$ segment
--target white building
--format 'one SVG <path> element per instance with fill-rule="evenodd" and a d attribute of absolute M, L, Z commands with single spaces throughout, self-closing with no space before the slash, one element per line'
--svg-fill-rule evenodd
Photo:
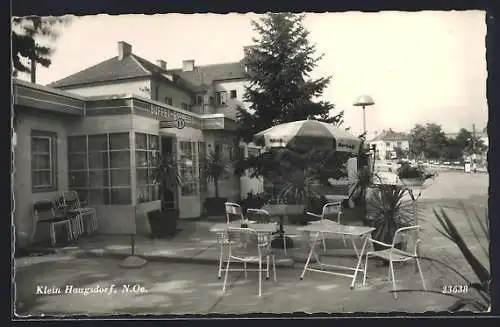
<path fill-rule="evenodd" d="M 396 156 L 397 147 L 404 151 L 409 151 L 409 138 L 407 134 L 393 131 L 392 128 L 388 130 L 384 130 L 376 136 L 371 140 L 369 142 L 370 146 L 376 145 L 376 160 L 383 160 L 387 158 L 391 158 Z"/>

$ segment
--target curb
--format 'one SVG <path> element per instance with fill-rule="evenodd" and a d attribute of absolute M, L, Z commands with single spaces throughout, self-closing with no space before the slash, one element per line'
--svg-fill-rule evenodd
<path fill-rule="evenodd" d="M 200 258 L 180 257 L 178 256 L 174 257 L 151 255 L 147 255 L 135 254 L 138 256 L 152 262 L 177 263 L 183 263 L 198 264 L 213 265 L 218 264 L 218 259 L 208 258 Z M 74 257 L 79 258 L 98 258 L 125 259 L 131 255 L 128 253 L 119 253 L 103 252 L 99 253 L 89 250 L 91 251 L 81 251 L 73 252 Z M 297 264 L 303 266 L 306 261 L 306 257 L 298 259 L 296 258 L 276 258 L 276 266 L 282 268 L 297 268 Z M 356 254 L 349 254 L 341 253 L 330 257 L 343 258 L 356 258 Z M 281 260 L 289 260 L 292 262 L 281 262 Z M 325 257 L 329 257 L 330 255 L 322 255 Z M 249 263 L 249 265 L 254 265 L 254 263 Z"/>

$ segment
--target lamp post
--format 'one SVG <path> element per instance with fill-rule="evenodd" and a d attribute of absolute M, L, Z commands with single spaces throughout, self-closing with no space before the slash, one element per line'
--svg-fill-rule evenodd
<path fill-rule="evenodd" d="M 357 98 L 353 105 L 358 107 L 362 107 L 363 113 L 363 133 L 365 134 L 367 133 L 366 124 L 366 107 L 369 106 L 374 105 L 375 103 L 371 96 L 367 95 L 361 95 L 361 96 Z"/>

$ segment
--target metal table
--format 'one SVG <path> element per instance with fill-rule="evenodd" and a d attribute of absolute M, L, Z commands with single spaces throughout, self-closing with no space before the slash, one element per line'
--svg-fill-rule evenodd
<path fill-rule="evenodd" d="M 358 272 L 364 272 L 365 268 L 362 263 L 362 259 L 367 243 L 368 235 L 376 229 L 372 227 L 340 225 L 332 221 L 325 220 L 319 222 L 311 223 L 306 226 L 300 227 L 297 229 L 309 234 L 314 234 L 314 236 L 309 238 L 310 251 L 301 275 L 300 279 L 304 278 L 306 271 L 312 271 L 353 278 L 349 288 L 353 289 Z M 357 262 L 356 267 L 351 267 L 325 264 L 320 261 L 318 253 L 316 251 L 316 245 L 320 236 L 323 233 L 332 234 L 336 235 L 349 236 L 358 259 Z M 327 267 L 353 271 L 353 273 L 351 274 L 325 270 Z M 316 263 L 320 265 L 320 269 L 309 268 L 309 264 L 312 256 L 314 256 Z M 354 238 L 359 238 L 364 239 L 362 247 L 359 251 L 354 241 Z"/>
<path fill-rule="evenodd" d="M 217 234 L 217 244 L 220 246 L 219 261 L 218 278 L 221 279 L 222 275 L 223 249 L 225 244 L 224 242 L 226 239 L 225 237 L 227 229 L 232 227 L 235 228 L 241 228 L 241 220 L 236 222 L 226 223 L 218 223 L 213 225 L 209 230 L 212 232 Z M 276 223 L 252 223 L 248 224 L 248 228 L 250 228 L 258 233 L 271 234 L 275 232 L 277 227 Z"/>

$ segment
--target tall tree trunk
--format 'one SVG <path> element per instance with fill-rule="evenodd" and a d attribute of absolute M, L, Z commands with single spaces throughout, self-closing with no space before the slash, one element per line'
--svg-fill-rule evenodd
<path fill-rule="evenodd" d="M 31 69 L 30 71 L 31 83 L 35 84 L 36 82 L 36 44 L 34 40 L 33 41 L 33 46 L 30 60 L 31 62 Z"/>

